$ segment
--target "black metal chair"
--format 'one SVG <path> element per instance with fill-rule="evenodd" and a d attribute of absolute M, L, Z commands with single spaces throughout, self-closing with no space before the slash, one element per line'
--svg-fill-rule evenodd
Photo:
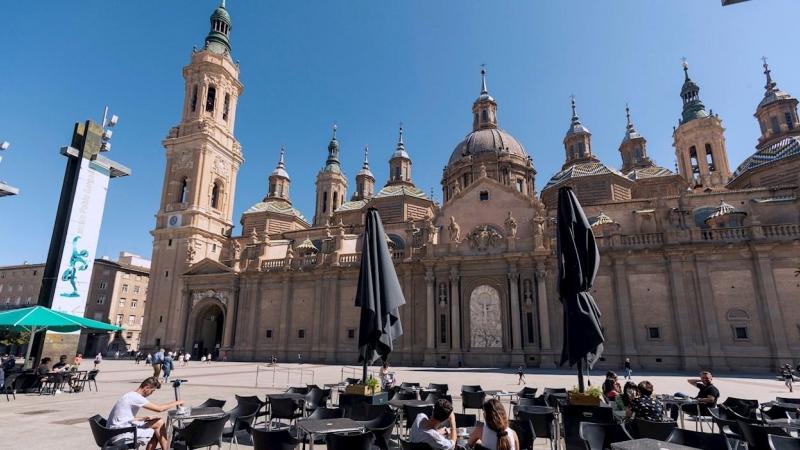
<path fill-rule="evenodd" d="M 313 411 L 320 407 L 327 407 L 327 403 L 330 398 L 331 390 L 329 389 L 322 389 L 314 388 L 307 393 L 305 397 L 304 407 L 307 414 L 313 413 Z"/>
<path fill-rule="evenodd" d="M 427 417 L 432 417 L 434 407 L 431 405 L 419 406 L 403 405 L 403 412 L 405 419 L 405 430 L 409 430 L 412 426 L 414 421 L 419 414 L 422 413 L 426 414 Z"/>
<path fill-rule="evenodd" d="M 462 385 L 461 390 L 462 393 L 467 392 L 482 392 L 483 390 L 481 386 L 479 385 Z"/>
<path fill-rule="evenodd" d="M 516 393 L 516 399 L 512 398 L 510 402 L 512 406 L 513 405 L 530 404 L 532 405 L 534 403 L 520 403 L 520 400 L 525 399 L 535 399 L 538 388 L 525 387 Z"/>
<path fill-rule="evenodd" d="M 555 409 L 548 407 L 519 407 L 517 414 L 517 419 L 530 421 L 533 427 L 535 436 L 538 438 L 550 439 L 551 448 L 555 448 L 556 440 L 555 426 L 556 414 Z M 537 410 L 527 410 L 535 408 Z"/>
<path fill-rule="evenodd" d="M 521 406 L 538 406 L 540 405 L 536 398 L 525 397 L 521 397 L 516 400 L 512 401 L 512 405 Z"/>
<path fill-rule="evenodd" d="M 80 382 L 81 390 L 85 389 L 86 385 L 88 385 L 90 391 L 92 391 L 92 385 L 93 383 L 96 391 L 100 391 L 97 387 L 96 379 L 99 372 L 99 370 L 92 370 L 87 372 L 86 376 L 78 381 Z"/>
<path fill-rule="evenodd" d="M 795 404 L 799 405 L 800 408 L 800 398 L 792 398 L 780 397 L 776 397 L 776 402 L 780 403 L 784 403 Z"/>
<path fill-rule="evenodd" d="M 235 399 L 237 400 L 237 404 L 246 403 L 250 403 L 259 405 L 259 409 L 256 415 L 255 420 L 252 426 L 256 426 L 260 417 L 267 417 L 269 413 L 269 405 L 267 402 L 263 401 L 257 396 L 243 396 L 235 395 Z M 217 400 L 212 403 L 217 403 L 221 402 L 224 406 L 225 401 Z M 264 419 L 264 426 L 266 429 L 267 423 L 267 419 Z M 221 408 L 222 406 L 213 405 Z M 207 402 L 214 399 L 210 399 L 205 402 Z"/>
<path fill-rule="evenodd" d="M 295 450 L 299 444 L 299 440 L 294 437 L 288 429 L 274 430 L 262 430 L 251 428 L 250 432 L 253 442 L 254 450 Z"/>
<path fill-rule="evenodd" d="M 692 403 L 687 403 L 679 405 L 679 407 L 683 414 L 695 419 L 695 430 L 697 431 L 699 426 L 700 431 L 702 431 L 705 418 L 709 418 L 711 421 L 711 432 L 713 432 L 714 424 L 713 420 L 709 411 L 709 406 L 704 404 Z M 720 406 L 720 410 L 724 409 L 727 411 L 736 412 Z"/>
<path fill-rule="evenodd" d="M 719 433 L 723 434 L 731 441 L 733 441 L 732 448 L 738 448 L 739 444 L 744 441 L 743 437 L 736 421 L 734 418 L 730 418 L 727 416 L 734 414 L 718 408 L 709 408 L 709 412 L 711 415 L 712 419 L 716 426 Z"/>
<path fill-rule="evenodd" d="M 640 418 L 634 418 L 632 425 L 635 437 L 638 439 L 648 438 L 660 441 L 665 441 L 669 436 L 673 429 L 677 428 L 677 422 L 673 421 L 662 421 L 660 422 L 652 421 Z"/>
<path fill-rule="evenodd" d="M 716 433 L 706 433 L 677 428 L 675 428 L 665 442 L 674 443 L 701 449 L 727 450 L 731 450 L 730 442 L 724 434 Z"/>
<path fill-rule="evenodd" d="M 566 398 L 567 392 L 566 388 L 544 388 L 542 394 L 548 406 L 559 409 L 559 400 Z"/>
<path fill-rule="evenodd" d="M 477 415 L 473 414 L 469 414 L 453 413 L 456 422 L 455 426 L 458 428 L 467 427 L 475 427 L 477 423 Z"/>
<path fill-rule="evenodd" d="M 41 383 L 39 389 L 39 395 L 41 395 L 47 390 L 49 394 L 54 395 L 59 391 L 60 391 L 62 386 L 65 382 L 63 375 L 59 373 L 49 373 L 44 379 Z"/>
<path fill-rule="evenodd" d="M 99 415 L 89 418 L 90 427 L 97 446 L 105 450 L 112 450 L 135 449 L 142 445 L 146 445 L 147 442 L 142 443 L 138 442 L 137 431 L 136 426 L 112 429 L 107 427 L 106 419 Z M 130 439 L 117 440 L 119 436 L 126 433 L 133 433 Z"/>
<path fill-rule="evenodd" d="M 756 418 L 756 411 L 758 411 L 760 405 L 758 400 L 754 400 L 732 397 L 728 397 L 721 405 L 731 410 L 744 417 L 752 418 Z"/>
<path fill-rule="evenodd" d="M 416 392 L 408 391 L 401 388 L 395 385 L 391 392 L 394 392 L 393 399 L 402 400 L 415 400 L 417 397 Z"/>
<path fill-rule="evenodd" d="M 363 422 L 364 427 L 374 435 L 374 444 L 384 450 L 389 450 L 389 445 L 391 438 L 392 431 L 397 421 L 397 414 L 393 412 L 384 412 L 382 415 L 372 420 Z"/>
<path fill-rule="evenodd" d="M 780 427 L 772 426 L 759 425 L 738 420 L 737 423 L 748 446 L 748 449 L 760 450 L 769 448 L 769 435 L 775 435 L 785 437 L 792 437 Z"/>
<path fill-rule="evenodd" d="M 770 419 L 783 419 L 787 418 L 787 413 L 795 413 L 800 405 L 794 405 L 788 406 L 785 404 L 775 404 L 771 405 L 760 406 L 760 410 L 762 415 L 762 418 L 766 417 Z"/>
<path fill-rule="evenodd" d="M 193 420 L 183 427 L 175 426 L 174 431 L 175 435 L 174 448 L 179 450 L 184 449 L 191 450 L 215 445 L 221 449 L 224 428 L 229 418 L 227 414 L 219 418 L 209 419 L 197 419 Z"/>
<path fill-rule="evenodd" d="M 302 394 L 304 395 L 308 393 L 308 388 L 306 387 L 291 387 L 285 391 L 285 393 Z"/>
<path fill-rule="evenodd" d="M 199 405 L 195 406 L 198 408 L 207 407 L 217 407 L 221 408 L 225 406 L 226 400 L 220 400 L 212 398 L 209 398 L 204 402 Z M 238 401 L 239 396 L 236 396 Z"/>
<path fill-rule="evenodd" d="M 229 417 L 230 427 L 225 427 L 222 433 L 222 437 L 231 439 L 231 447 L 234 442 L 238 450 L 238 442 L 237 433 L 244 431 L 248 431 L 252 427 L 257 415 L 261 408 L 261 404 L 245 402 L 241 402 L 233 409 L 227 413 Z"/>
<path fill-rule="evenodd" d="M 447 395 L 449 388 L 448 384 L 428 383 L 430 384 L 426 387 L 429 389 L 436 389 L 440 394 L 441 395 Z"/>
<path fill-rule="evenodd" d="M 402 382 L 400 385 L 400 387 L 408 389 L 420 388 L 420 383 L 412 382 Z"/>
<path fill-rule="evenodd" d="M 16 400 L 15 394 L 16 390 L 15 386 L 17 378 L 21 375 L 18 373 L 12 373 L 4 378 L 4 384 L 2 388 L 2 393 L 5 393 L 8 402 L 9 400 L 9 392 L 12 396 Z"/>
<path fill-rule="evenodd" d="M 326 441 L 328 450 L 371 450 L 372 445 L 374 438 L 372 432 L 364 432 L 366 433 L 354 434 L 336 433 L 328 434 Z"/>
<path fill-rule="evenodd" d="M 364 421 L 372 420 L 382 415 L 383 413 L 391 411 L 391 407 L 387 404 L 376 405 L 368 404 L 364 404 Z"/>
<path fill-rule="evenodd" d="M 516 432 L 520 443 L 520 448 L 523 450 L 533 450 L 533 447 L 536 436 L 532 423 L 528 420 L 509 420 L 509 428 Z"/>
<path fill-rule="evenodd" d="M 438 391 L 430 391 L 420 390 L 419 393 L 420 400 L 428 402 L 432 404 L 437 402 L 440 397 L 440 395 Z"/>
<path fill-rule="evenodd" d="M 482 390 L 477 392 L 462 392 L 461 396 L 462 400 L 462 413 L 466 413 L 467 408 L 476 409 L 482 409 L 484 402 L 485 404 L 486 394 Z"/>
<path fill-rule="evenodd" d="M 771 450 L 800 450 L 800 438 L 780 436 L 778 435 L 769 435 L 768 439 Z"/>
<path fill-rule="evenodd" d="M 612 443 L 623 442 L 633 439 L 627 432 L 621 424 L 603 424 L 597 423 L 581 422 L 579 430 L 580 437 L 585 443 L 586 450 L 604 450 L 610 448 Z"/>
<path fill-rule="evenodd" d="M 564 432 L 563 437 L 567 450 L 584 450 L 585 446 L 584 442 L 580 435 L 580 427 L 582 422 L 605 424 L 617 424 L 616 420 L 613 414 L 613 408 L 576 405 L 564 405 L 561 410 L 560 417 Z M 519 418 L 524 418 L 521 411 Z"/>
<path fill-rule="evenodd" d="M 361 380 L 358 378 L 346 378 L 345 380 L 346 384 L 350 385 L 354 384 L 358 384 Z"/>
<path fill-rule="evenodd" d="M 275 419 L 288 419 L 290 426 L 292 421 L 302 417 L 303 415 L 302 402 L 298 403 L 294 399 L 288 398 L 270 398 L 270 411 L 269 428 L 271 429 L 274 423 Z M 282 422 L 278 422 L 282 425 Z"/>
<path fill-rule="evenodd" d="M 426 443 L 411 443 L 410 441 L 399 439 L 400 445 L 401 450 L 434 450 L 431 446 Z M 477 449 L 472 449 L 475 450 Z"/>

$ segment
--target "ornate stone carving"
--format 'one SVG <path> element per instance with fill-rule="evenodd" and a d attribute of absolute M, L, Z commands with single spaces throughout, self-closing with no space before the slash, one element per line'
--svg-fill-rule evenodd
<path fill-rule="evenodd" d="M 257 232 L 255 228 L 256 227 L 254 227 L 251 232 L 251 243 L 254 245 L 258 245 L 260 242 L 260 240 Z"/>
<path fill-rule="evenodd" d="M 510 210 L 504 223 L 505 225 L 507 235 L 512 238 L 516 237 L 517 226 L 517 222 L 515 218 L 514 219 Z"/>
<path fill-rule="evenodd" d="M 177 169 L 191 168 L 191 154 L 189 150 L 184 150 L 178 155 L 177 162 Z"/>
<path fill-rule="evenodd" d="M 545 218 L 539 215 L 537 210 L 531 220 L 534 236 L 543 236 Z"/>
<path fill-rule="evenodd" d="M 487 173 L 486 169 L 485 164 L 482 163 L 480 167 L 480 178 L 482 178 L 487 177 Z"/>
<path fill-rule="evenodd" d="M 457 197 L 460 193 L 461 192 L 458 180 L 456 180 L 454 185 L 453 192 L 453 197 Z"/>
<path fill-rule="evenodd" d="M 469 233 L 465 240 L 468 242 L 471 249 L 475 249 L 481 251 L 485 251 L 489 248 L 497 247 L 502 239 L 502 235 L 492 228 L 487 225 L 479 225 Z"/>
<path fill-rule="evenodd" d="M 241 250 L 241 245 L 237 242 L 239 241 L 233 241 L 232 247 L 233 249 L 233 259 L 238 261 Z"/>
<path fill-rule="evenodd" d="M 433 244 L 434 239 L 436 234 L 438 230 L 434 224 L 430 215 L 428 215 L 425 220 L 425 229 L 427 233 L 427 244 Z"/>
<path fill-rule="evenodd" d="M 533 300 L 532 283 L 530 279 L 525 279 L 523 282 L 523 301 L 526 306 L 532 306 Z"/>
<path fill-rule="evenodd" d="M 460 242 L 460 229 L 459 225 L 455 221 L 454 216 L 450 216 L 450 223 L 448 227 L 449 233 L 449 237 L 451 242 Z"/>
<path fill-rule="evenodd" d="M 215 298 L 221 302 L 224 307 L 227 307 L 228 300 L 230 296 L 230 292 L 226 290 L 222 291 L 215 291 L 211 289 L 201 292 L 196 292 L 192 293 L 192 308 L 194 308 L 198 302 L 204 299 L 209 298 Z"/>
<path fill-rule="evenodd" d="M 502 317 L 500 307 L 500 300 L 498 291 L 492 287 L 487 285 L 483 285 L 476 288 L 472 293 L 470 297 L 470 327 L 471 347 L 479 348 L 498 347 L 502 347 Z"/>
<path fill-rule="evenodd" d="M 194 259 L 196 252 L 190 241 L 188 245 L 186 255 L 186 262 L 190 264 L 194 263 Z"/>
<path fill-rule="evenodd" d="M 222 177 L 226 179 L 228 178 L 228 173 L 229 173 L 227 165 L 224 160 L 220 156 L 216 156 L 212 166 L 212 171 Z"/>
<path fill-rule="evenodd" d="M 447 284 L 445 283 L 440 283 L 439 286 L 438 304 L 441 309 L 445 309 L 447 305 Z"/>
<path fill-rule="evenodd" d="M 179 131 L 179 127 L 175 126 L 175 127 L 170 128 L 169 133 L 168 131 L 167 139 L 173 139 L 178 137 Z"/>

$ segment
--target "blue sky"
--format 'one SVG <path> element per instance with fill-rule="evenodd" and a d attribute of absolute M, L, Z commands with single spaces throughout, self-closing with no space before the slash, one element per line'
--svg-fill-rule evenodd
<path fill-rule="evenodd" d="M 753 152 L 759 129 L 752 115 L 765 90 L 760 57 L 766 54 L 780 89 L 800 96 L 800 61 L 797 57 L 796 36 L 784 19 L 800 17 L 800 2 L 793 0 L 757 0 L 723 8 L 719 0 L 511 1 L 409 1 L 405 2 L 229 0 L 233 58 L 240 60 L 244 92 L 239 102 L 235 132 L 246 160 L 239 173 L 234 216 L 237 227 L 242 212 L 265 197 L 268 174 L 274 169 L 282 143 L 286 148 L 286 166 L 292 179 L 291 199 L 310 221 L 313 214 L 315 176 L 324 164 L 333 121 L 338 123 L 342 165 L 349 177 L 351 194 L 367 142 L 378 188 L 386 182 L 389 158 L 396 147 L 398 122 L 404 122 L 404 142 L 413 160 L 412 177 L 417 186 L 441 200 L 440 173 L 454 147 L 471 129 L 471 104 L 480 91 L 480 63 L 486 64 L 489 93 L 498 100 L 498 124 L 517 138 L 534 160 L 539 191 L 565 160 L 562 141 L 570 121 L 570 95 L 575 94 L 580 118 L 593 134 L 593 151 L 606 165 L 621 166 L 618 148 L 625 130 L 625 104 L 629 102 L 634 126 L 648 141 L 648 155 L 663 167 L 675 168 L 671 134 L 681 112 L 682 57 L 689 59 L 691 78 L 701 86 L 701 100 L 723 119 L 732 169 Z M 75 121 L 100 120 L 105 105 L 120 117 L 108 156 L 132 168 L 133 176 L 111 181 L 98 252 L 114 257 L 123 249 L 148 257 L 164 172 L 164 150 L 160 142 L 179 121 L 184 92 L 182 73 L 194 45 L 202 47 L 217 0 L 126 2 L 84 0 L 68 2 L 3 2 L 3 67 L 0 76 L 0 139 L 12 143 L 0 166 L 0 179 L 20 189 L 20 195 L 0 200 L 0 265 L 45 261 L 66 160 L 57 151 L 68 144 Z"/>

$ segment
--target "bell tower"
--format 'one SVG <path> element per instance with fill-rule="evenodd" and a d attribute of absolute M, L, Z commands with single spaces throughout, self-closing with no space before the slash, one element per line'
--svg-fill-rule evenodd
<path fill-rule="evenodd" d="M 316 199 L 315 214 L 313 220 L 313 226 L 323 226 L 330 223 L 336 208 L 337 208 L 346 201 L 347 180 L 341 169 L 339 158 L 339 145 L 336 138 L 337 126 L 334 125 L 332 138 L 328 146 L 328 156 L 325 167 L 318 173 L 316 183 Z"/>
<path fill-rule="evenodd" d="M 243 159 L 240 145 L 233 135 L 237 102 L 244 88 L 238 79 L 239 65 L 231 59 L 230 31 L 231 21 L 224 2 L 210 16 L 210 30 L 201 49 L 194 48 L 189 65 L 183 68 L 185 95 L 180 123 L 171 129 L 162 143 L 166 150 L 166 164 L 160 206 L 156 216 L 156 227 L 151 232 L 153 239 L 152 263 L 146 315 L 143 326 L 142 343 L 144 347 L 162 346 L 184 348 L 182 313 L 186 313 L 180 276 L 190 265 L 206 258 L 219 261 L 230 258 L 224 254 L 234 223 L 232 219 L 236 178 Z"/>

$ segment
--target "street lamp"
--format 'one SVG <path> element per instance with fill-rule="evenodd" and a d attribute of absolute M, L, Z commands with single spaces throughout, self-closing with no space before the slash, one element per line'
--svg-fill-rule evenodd
<path fill-rule="evenodd" d="M 19 194 L 19 189 L 9 185 L 4 181 L 0 181 L 0 197 L 11 196 Z M 3 151 L 9 148 L 10 144 L 6 141 L 0 142 L 0 151 Z M 2 157 L 0 157 L 0 161 L 2 161 Z"/>

